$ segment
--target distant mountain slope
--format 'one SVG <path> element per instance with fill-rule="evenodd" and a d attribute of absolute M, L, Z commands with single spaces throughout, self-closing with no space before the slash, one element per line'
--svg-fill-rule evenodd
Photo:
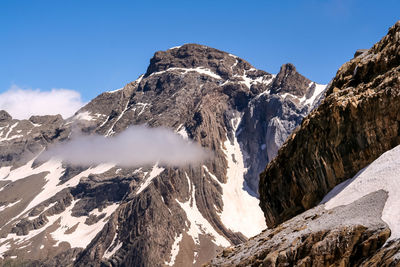
<path fill-rule="evenodd" d="M 0 155 L 2 159 L 0 171 L 0 257 L 4 262 L 25 263 L 50 266 L 74 263 L 75 266 L 191 266 L 199 266 L 211 258 L 223 247 L 242 242 L 266 228 L 264 217 L 257 200 L 258 174 L 275 155 L 278 148 L 318 101 L 325 86 L 314 83 L 299 74 L 291 64 L 283 65 L 279 74 L 275 75 L 256 69 L 247 62 L 233 55 L 203 45 L 187 44 L 179 47 L 155 53 L 145 74 L 122 89 L 101 94 L 67 120 L 56 117 L 37 117 L 22 121 L 13 120 L 3 111 L 0 132 Z M 122 132 L 129 126 L 140 124 L 156 127 L 161 126 L 171 129 L 184 138 L 189 138 L 214 152 L 214 157 L 199 166 L 175 168 L 153 164 L 136 168 L 125 168 L 105 163 L 97 166 L 83 167 L 71 166 L 53 159 L 41 164 L 32 158 L 51 144 L 70 139 L 78 130 L 88 134 L 99 134 L 111 137 Z"/>

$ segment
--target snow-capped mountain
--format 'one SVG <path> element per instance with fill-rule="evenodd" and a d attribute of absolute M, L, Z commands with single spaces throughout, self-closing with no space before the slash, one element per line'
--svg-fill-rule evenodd
<path fill-rule="evenodd" d="M 300 75 L 291 64 L 283 65 L 277 76 L 256 69 L 247 62 L 233 55 L 203 45 L 188 44 L 155 53 L 146 72 L 135 81 L 118 90 L 103 93 L 82 108 L 72 117 L 65 120 L 59 116 L 35 116 L 27 120 L 14 120 L 4 110 L 0 114 L 0 264 L 23 264 L 35 266 L 73 265 L 78 266 L 200 266 L 225 247 L 242 242 L 266 229 L 265 219 L 257 197 L 259 174 L 268 162 L 272 160 L 287 137 L 320 100 L 326 86 L 317 84 Z M 133 167 L 122 167 L 110 162 L 89 166 L 71 165 L 53 157 L 43 162 L 37 159 L 43 151 L 59 143 L 69 141 L 78 131 L 82 135 L 97 134 L 112 138 L 124 132 L 130 126 L 143 124 L 153 128 L 161 126 L 172 130 L 183 138 L 192 140 L 213 153 L 213 157 L 196 166 L 172 167 L 155 164 Z"/>

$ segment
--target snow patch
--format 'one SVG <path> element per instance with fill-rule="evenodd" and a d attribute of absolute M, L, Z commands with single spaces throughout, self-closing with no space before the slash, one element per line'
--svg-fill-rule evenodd
<path fill-rule="evenodd" d="M 388 224 L 391 230 L 391 235 L 390 240 L 400 238 L 400 197 L 400 146 L 398 146 L 384 153 L 377 159 L 368 166 L 355 175 L 353 178 L 335 187 L 327 196 L 322 202 L 322 203 L 326 202 L 325 207 L 327 209 L 332 209 L 339 206 L 350 204 L 362 197 L 379 190 L 384 190 L 388 192 L 388 198 L 382 212 L 382 220 Z"/>
<path fill-rule="evenodd" d="M 90 113 L 91 112 L 86 111 L 84 112 L 78 113 L 75 117 L 75 119 L 80 120 L 91 121 L 97 119 L 93 117 Z"/>
<path fill-rule="evenodd" d="M 223 79 L 220 76 L 213 72 L 209 69 L 203 67 L 191 68 L 187 68 L 171 67 L 173 68 L 169 68 L 163 71 L 155 72 L 151 74 L 150 75 L 149 77 L 154 75 L 158 75 L 163 73 L 175 70 L 178 70 L 183 72 L 183 74 L 185 74 L 192 71 L 212 77 L 219 80 Z"/>
<path fill-rule="evenodd" d="M 184 127 L 182 123 L 181 125 L 179 125 L 176 131 L 176 133 L 180 135 L 180 137 L 181 135 L 183 139 L 187 140 L 189 139 L 187 131 L 185 125 Z"/>
<path fill-rule="evenodd" d="M 181 233 L 178 237 L 176 234 L 175 239 L 175 240 L 172 246 L 171 251 L 171 257 L 169 262 L 165 262 L 165 264 L 169 266 L 173 266 L 175 264 L 176 256 L 178 255 L 179 251 L 179 244 L 181 241 L 183 237 L 183 236 Z"/>
<path fill-rule="evenodd" d="M 74 200 L 70 206 L 62 213 L 57 215 L 59 222 L 58 221 L 59 227 L 55 231 L 51 233 L 52 238 L 57 241 L 56 246 L 57 246 L 62 242 L 68 242 L 72 248 L 77 247 L 85 248 L 92 240 L 103 228 L 107 221 L 106 219 L 100 220 L 96 223 L 91 225 L 88 225 L 84 223 L 88 217 L 86 216 L 76 217 L 72 216 L 72 210 L 75 204 L 79 200 Z M 118 207 L 120 205 L 117 203 L 113 203 L 101 211 L 98 209 L 96 209 L 89 214 L 96 215 L 106 213 L 105 218 L 109 217 Z M 76 225 L 76 229 L 71 233 L 66 234 L 66 231 L 74 227 Z"/>
<path fill-rule="evenodd" d="M 123 90 L 123 88 L 119 88 L 119 89 L 108 91 L 105 93 L 113 93 Z"/>
<path fill-rule="evenodd" d="M 122 246 L 122 242 L 119 242 L 111 251 L 110 249 L 113 245 L 117 239 L 118 235 L 118 224 L 116 230 L 116 231 L 113 238 L 112 242 L 111 242 L 109 247 L 106 250 L 103 256 L 103 258 L 107 258 L 108 259 L 113 256 L 118 249 Z"/>
<path fill-rule="evenodd" d="M 105 136 L 110 136 L 115 133 L 113 129 L 115 125 L 122 117 L 128 109 L 129 101 L 129 99 L 128 99 L 124 108 L 124 109 L 113 123 L 112 125 L 107 132 Z"/>
<path fill-rule="evenodd" d="M 179 48 L 183 46 L 175 46 L 173 47 L 172 47 L 166 50 L 180 49 Z"/>
<path fill-rule="evenodd" d="M 309 87 L 311 87 L 314 83 L 316 87 L 315 88 L 313 94 L 310 98 L 306 99 L 306 95 L 305 95 L 300 99 L 301 103 L 304 103 L 304 105 L 312 105 L 317 97 L 324 91 L 327 85 L 318 84 L 313 82 L 311 82 Z"/>
<path fill-rule="evenodd" d="M 0 170 L 0 179 L 5 179 L 9 174 L 11 170 L 11 166 L 4 166 L 6 167 L 1 167 Z"/>
<path fill-rule="evenodd" d="M 0 258 L 4 258 L 3 255 L 4 253 L 8 251 L 11 247 L 11 245 L 7 243 L 5 244 L 4 244 L 0 246 Z M 0 240 L 0 245 L 1 243 L 1 238 Z"/>
<path fill-rule="evenodd" d="M 195 193 L 195 186 L 191 183 L 189 178 L 187 174 L 185 173 L 189 186 L 189 191 L 191 191 L 191 196 L 189 200 L 185 202 L 181 202 L 176 199 L 177 202 L 185 212 L 188 220 L 190 224 L 190 226 L 187 232 L 193 239 L 196 244 L 200 244 L 199 237 L 200 234 L 209 234 L 214 238 L 213 242 L 217 245 L 226 247 L 230 245 L 230 242 L 224 237 L 217 232 L 210 223 L 206 220 L 198 209 L 196 204 Z"/>
<path fill-rule="evenodd" d="M 136 110 L 138 105 L 139 107 L 140 105 L 141 109 L 140 112 L 136 115 L 139 116 L 143 113 L 145 109 L 149 104 L 147 103 L 138 103 L 136 104 L 134 109 Z"/>
<path fill-rule="evenodd" d="M 110 251 L 106 251 L 106 252 L 103 257 L 103 258 L 107 258 L 107 259 L 111 258 L 122 246 L 123 244 L 124 243 L 120 242 Z"/>
<path fill-rule="evenodd" d="M 41 171 L 49 171 L 49 174 L 44 178 L 47 182 L 40 193 L 33 199 L 21 214 L 23 214 L 42 202 L 53 196 L 64 189 L 68 187 L 73 187 L 77 185 L 82 177 L 86 177 L 92 174 L 100 174 L 105 172 L 115 166 L 112 164 L 101 164 L 93 168 L 90 168 L 80 173 L 69 180 L 66 183 L 59 185 L 60 180 L 59 179 L 62 175 L 64 171 L 61 162 L 52 160 L 50 160 L 38 168 L 43 170 Z"/>
<path fill-rule="evenodd" d="M 136 195 L 137 195 L 145 189 L 151 182 L 151 181 L 161 173 L 164 171 L 164 168 L 160 167 L 158 167 L 158 163 L 156 163 L 153 167 L 151 173 L 150 171 L 149 177 L 145 178 L 146 180 L 142 183 L 140 187 L 136 193 Z"/>
<path fill-rule="evenodd" d="M 37 124 L 30 121 L 29 122 L 35 127 L 39 127 L 43 124 Z"/>
<path fill-rule="evenodd" d="M 20 122 L 17 122 L 15 123 L 8 128 L 8 132 L 5 134 L 4 138 L 0 138 L 0 142 L 5 141 L 11 140 L 19 137 L 22 137 L 22 135 L 14 136 L 10 136 L 10 134 L 13 130 L 18 124 Z M 3 134 L 3 130 L 2 132 L 1 136 Z"/>
<path fill-rule="evenodd" d="M 251 196 L 244 188 L 246 186 L 244 176 L 247 170 L 244 165 L 243 155 L 239 144 L 235 134 L 232 145 L 228 137 L 224 143 L 223 152 L 224 152 L 228 163 L 227 176 L 227 183 L 222 184 L 223 193 L 222 197 L 223 203 L 223 209 L 220 215 L 221 219 L 225 226 L 235 232 L 240 232 L 247 237 L 251 237 L 257 235 L 263 230 L 267 228 L 263 212 L 259 206 L 259 200 L 255 197 Z M 241 120 L 240 116 L 230 121 L 235 133 L 236 131 Z"/>
<path fill-rule="evenodd" d="M 244 84 L 249 88 L 251 87 L 251 85 L 259 83 L 267 85 L 269 85 L 273 80 L 276 75 L 271 75 L 273 76 L 269 78 L 265 76 L 260 76 L 254 79 L 248 76 L 247 77 L 247 72 L 257 70 L 254 68 L 249 69 L 251 70 L 244 71 L 246 72 L 242 75 L 237 75 L 237 74 L 232 77 L 237 78 L 239 78 L 243 80 L 244 81 L 234 81 L 236 82 Z M 226 80 L 222 85 L 229 83 L 232 80 Z"/>
<path fill-rule="evenodd" d="M 21 201 L 21 199 L 18 200 L 18 201 L 11 203 L 5 204 L 7 205 L 0 206 L 0 212 L 2 212 L 2 211 L 11 207 L 15 205 Z"/>
<path fill-rule="evenodd" d="M 125 88 L 119 88 L 119 89 L 108 91 L 104 92 L 106 93 L 109 93 L 110 94 L 118 92 L 124 89 Z M 142 75 L 144 74 L 140 75 L 138 79 L 133 82 L 139 83 L 140 83 L 140 82 L 142 79 L 144 75 Z"/>
<path fill-rule="evenodd" d="M 194 253 L 193 263 L 192 261 L 193 265 L 197 262 L 198 257 L 198 253 L 196 250 Z"/>
<path fill-rule="evenodd" d="M 214 174 L 211 173 L 205 165 L 202 166 L 206 173 L 215 181 L 222 186 L 223 185 Z"/>
<path fill-rule="evenodd" d="M 36 160 L 37 156 L 33 158 L 33 159 L 29 161 L 24 165 L 11 171 L 11 167 L 9 166 L 1 168 L 0 177 L 0 179 L 7 180 L 14 182 L 21 179 L 25 178 L 29 176 L 43 172 L 47 170 L 46 168 L 49 168 L 49 162 L 47 162 L 39 167 L 35 169 L 32 168 L 32 163 Z"/>

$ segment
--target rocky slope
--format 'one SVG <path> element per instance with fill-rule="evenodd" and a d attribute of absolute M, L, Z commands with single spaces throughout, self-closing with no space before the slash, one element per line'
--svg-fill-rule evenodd
<path fill-rule="evenodd" d="M 277 150 L 292 131 L 312 109 L 319 100 L 325 87 L 314 83 L 299 74 L 292 64 L 283 65 L 279 73 L 274 75 L 256 69 L 247 62 L 233 55 L 201 45 L 189 44 L 155 53 L 145 74 L 135 81 L 116 91 L 103 93 L 80 110 L 71 118 L 64 120 L 59 116 L 32 117 L 28 120 L 14 120 L 3 110 L 0 115 L 0 264 L 38 266 L 72 265 L 79 266 L 198 266 L 210 259 L 223 247 L 243 242 L 266 227 L 263 215 L 257 200 L 258 174 L 276 154 Z M 43 163 L 35 159 L 43 150 L 59 142 L 64 142 L 78 134 L 99 134 L 112 138 L 130 126 L 142 124 L 155 127 L 161 126 L 171 129 L 186 139 L 191 139 L 214 153 L 214 157 L 197 166 L 175 167 L 160 166 L 155 162 L 149 166 L 125 168 L 108 163 L 90 166 L 72 166 L 53 158 Z"/>
<path fill-rule="evenodd" d="M 335 187 L 323 200 L 321 204 L 271 229 L 267 230 L 246 242 L 231 248 L 227 248 L 207 266 L 332 266 L 400 266 L 400 230 L 398 222 L 400 217 L 400 212 L 397 208 L 400 201 L 398 197 L 400 188 L 398 179 L 400 170 L 400 145 L 386 152 L 352 178 Z"/>
<path fill-rule="evenodd" d="M 390 228 L 380 219 L 383 207 L 387 198 L 387 193 L 383 191 L 378 191 L 358 200 L 349 205 L 338 207 L 328 211 L 322 206 L 314 208 L 282 224 L 275 228 L 269 229 L 245 243 L 234 247 L 225 249 L 209 266 L 360 266 L 367 256 L 375 253 L 376 249 L 383 246 L 390 235 Z"/>
<path fill-rule="evenodd" d="M 270 229 L 240 245 L 226 249 L 208 265 L 215 266 L 359 266 L 400 266 L 400 239 L 398 202 L 400 163 L 400 57 L 400 22 L 397 22 L 383 39 L 368 50 L 356 53 L 355 58 L 342 66 L 328 88 L 324 99 L 320 105 L 304 119 L 300 126 L 289 138 L 279 151 L 277 157 L 270 162 L 260 177 L 260 205 L 265 213 L 266 221 Z"/>

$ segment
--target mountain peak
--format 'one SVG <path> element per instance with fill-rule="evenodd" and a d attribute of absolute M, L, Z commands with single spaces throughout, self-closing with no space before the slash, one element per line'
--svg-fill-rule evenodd
<path fill-rule="evenodd" d="M 4 110 L 0 110 L 0 122 L 7 121 L 13 120 L 12 119 L 12 118 L 10 114 Z"/>
<path fill-rule="evenodd" d="M 276 93 L 288 93 L 292 94 L 296 96 L 303 96 L 307 91 L 310 86 L 311 81 L 299 73 L 297 71 L 295 66 L 291 63 L 287 63 L 282 65 L 278 74 L 272 86 L 271 92 Z"/>
<path fill-rule="evenodd" d="M 208 69 L 218 74 L 223 78 L 227 79 L 235 74 L 242 75 L 242 70 L 248 70 L 253 67 L 246 61 L 226 52 L 203 45 L 190 43 L 191 44 L 186 44 L 163 51 L 157 51 L 151 59 L 144 78 L 156 72 L 164 71 L 171 68 L 182 68 L 186 69 L 193 68 L 203 68 Z"/>

